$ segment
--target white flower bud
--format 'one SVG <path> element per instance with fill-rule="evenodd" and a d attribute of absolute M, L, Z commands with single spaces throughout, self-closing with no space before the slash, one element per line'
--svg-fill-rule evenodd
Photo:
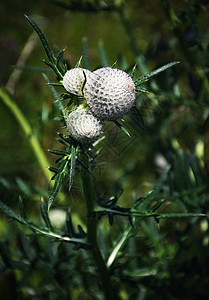
<path fill-rule="evenodd" d="M 82 96 L 82 90 L 86 75 L 86 79 L 91 72 L 91 71 L 81 68 L 75 68 L 68 70 L 65 74 L 63 78 L 62 83 L 65 89 L 72 94 L 80 96 Z M 84 72 L 85 74 L 85 76 L 84 77 Z"/>
<path fill-rule="evenodd" d="M 73 111 L 68 115 L 67 124 L 67 130 L 70 136 L 74 138 L 75 140 L 83 143 L 87 143 L 95 140 L 104 133 L 104 123 L 99 120 L 89 112 L 88 112 L 84 109 L 79 108 L 74 111 Z"/>
<path fill-rule="evenodd" d="M 110 67 L 101 68 L 89 74 L 87 81 L 84 87 L 84 95 L 86 99 L 88 105 L 92 113 L 99 119 L 112 121 L 123 117 L 131 108 L 134 104 L 136 96 L 135 93 L 135 86 L 134 82 L 130 76 L 125 72 L 118 69 L 114 69 Z"/>

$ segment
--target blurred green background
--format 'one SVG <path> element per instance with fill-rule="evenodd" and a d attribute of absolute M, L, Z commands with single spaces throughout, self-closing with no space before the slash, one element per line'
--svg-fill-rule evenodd
<path fill-rule="evenodd" d="M 171 61 L 180 61 L 179 65 L 162 73 L 145 86 L 150 92 L 139 95 L 136 103 L 140 116 L 133 111 L 125 119 L 126 125 L 132 136 L 130 140 L 113 125 L 106 123 L 106 140 L 98 157 L 98 165 L 94 171 L 95 187 L 98 193 L 111 194 L 115 187 L 122 185 L 124 190 L 120 202 L 123 206 L 129 206 L 133 199 L 152 189 L 152 185 L 159 177 L 168 165 L 174 170 L 164 187 L 164 192 L 173 197 L 177 196 L 177 201 L 170 201 L 164 209 L 172 211 L 183 207 L 190 211 L 208 213 L 208 192 L 209 134 L 209 85 L 208 81 L 209 63 L 209 1 L 169 1 L 170 6 L 164 1 L 157 0 L 137 1 L 104 1 L 108 4 L 114 4 L 114 8 L 107 11 L 80 11 L 79 7 L 98 7 L 100 1 L 62 1 L 74 6 L 74 10 L 64 9 L 47 0 L 28 1 L 8 0 L 0 2 L 0 86 L 9 89 L 13 99 L 28 121 L 51 165 L 54 165 L 54 157 L 47 152 L 48 148 L 60 148 L 57 138 L 57 132 L 66 132 L 55 117 L 59 117 L 59 111 L 53 103 L 54 99 L 42 75 L 41 68 L 46 68 L 42 60 L 46 58 L 42 45 L 24 16 L 24 13 L 35 19 L 46 35 L 51 46 L 58 49 L 66 48 L 64 56 L 71 68 L 75 65 L 83 53 L 83 45 L 87 39 L 90 67 L 91 71 L 104 63 L 103 49 L 110 65 L 117 61 L 117 67 L 129 71 L 137 63 L 136 77 L 153 70 Z M 137 244 L 137 251 L 143 254 L 149 250 L 151 254 L 144 258 L 144 264 L 151 265 L 159 262 L 159 273 L 137 278 L 136 282 L 148 292 L 136 299 L 208 299 L 209 295 L 207 289 L 209 274 L 206 266 L 209 261 L 209 234 L 207 221 L 192 220 L 190 221 L 162 221 L 161 226 L 161 234 L 156 234 L 156 240 L 144 224 L 142 232 L 144 247 Z M 16 209 L 18 196 L 22 196 L 27 210 L 32 219 L 36 219 L 41 196 L 46 198 L 50 189 L 49 182 L 35 156 L 22 129 L 9 108 L 0 100 L 0 120 L 1 124 L 0 139 L 0 192 L 1 200 L 11 207 Z M 81 219 L 85 219 L 85 211 L 80 199 L 80 184 L 78 176 L 70 193 L 65 183 L 63 190 L 69 197 L 67 201 L 55 200 L 55 208 L 71 208 L 80 215 Z M 13 248 L 18 247 L 16 228 L 14 224 L 8 224 L 6 218 L 1 212 L 0 233 L 2 240 L 10 240 Z M 19 62 L 24 69 L 14 68 L 19 58 L 26 58 L 27 54 L 21 55 L 25 45 L 31 45 L 26 61 Z M 125 291 L 122 299 L 130 299 Z M 63 88 L 57 88 L 58 93 L 63 93 Z M 22 73 L 13 75 L 18 69 Z M 5 276 L 2 282 L 7 282 Z M 117 235 L 117 229 L 113 234 Z M 132 297 L 136 297 L 133 291 Z"/>

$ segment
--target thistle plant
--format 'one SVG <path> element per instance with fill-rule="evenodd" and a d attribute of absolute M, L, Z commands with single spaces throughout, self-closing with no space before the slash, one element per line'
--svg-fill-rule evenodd
<path fill-rule="evenodd" d="M 41 29 L 30 17 L 26 16 L 28 21 L 38 35 L 48 58 L 44 63 L 52 70 L 57 80 L 53 83 L 44 73 L 44 78 L 54 97 L 54 104 L 58 105 L 60 122 L 64 128 L 64 133 L 58 133 L 60 145 L 60 149 L 50 149 L 49 152 L 58 158 L 54 166 L 50 166 L 52 186 L 47 197 L 40 201 L 40 211 L 42 222 L 37 224 L 28 218 L 22 198 L 19 198 L 19 215 L 4 203 L 0 201 L 0 207 L 8 217 L 20 223 L 31 232 L 30 237 L 36 242 L 37 236 L 44 237 L 43 256 L 38 253 L 30 252 L 30 246 L 23 231 L 20 232 L 21 244 L 27 258 L 18 266 L 27 271 L 21 280 L 23 286 L 35 263 L 44 273 L 43 280 L 39 283 L 42 287 L 47 282 L 50 291 L 50 281 L 55 281 L 58 287 L 57 293 L 49 295 L 54 299 L 59 296 L 63 299 L 77 299 L 75 294 L 72 295 L 68 284 L 79 289 L 81 298 L 83 292 L 81 286 L 86 286 L 87 299 L 125 299 L 129 296 L 127 290 L 124 296 L 120 289 L 120 278 L 125 282 L 127 277 L 134 286 L 138 286 L 138 281 L 134 279 L 140 269 L 141 277 L 153 276 L 164 267 L 163 262 L 168 258 L 159 251 L 160 244 L 164 242 L 157 230 L 159 221 L 166 219 L 194 218 L 198 219 L 207 216 L 188 201 L 190 194 L 195 195 L 195 199 L 199 197 L 204 204 L 203 194 L 207 188 L 205 178 L 202 174 L 201 160 L 191 155 L 179 150 L 177 141 L 171 138 L 171 148 L 175 157 L 172 168 L 164 168 L 160 175 L 150 190 L 142 195 L 133 197 L 131 205 L 124 206 L 120 204 L 120 199 L 123 193 L 123 177 L 110 195 L 98 194 L 95 188 L 97 181 L 92 182 L 94 171 L 98 164 L 97 158 L 98 154 L 105 151 L 104 142 L 109 132 L 104 130 L 109 126 L 115 126 L 126 138 L 130 140 L 129 123 L 137 132 L 139 125 L 136 120 L 140 114 L 133 116 L 133 112 L 138 110 L 138 100 L 140 96 L 149 92 L 143 85 L 159 74 L 177 65 L 180 61 L 174 61 L 141 76 L 137 76 L 137 63 L 140 59 L 130 67 L 122 69 L 105 64 L 93 70 L 87 69 L 88 64 L 82 65 L 82 58 L 69 70 L 64 57 L 65 51 L 61 50 L 55 55 L 52 50 L 47 39 Z M 65 225 L 57 229 L 52 223 L 50 216 L 51 209 L 56 206 L 56 200 L 62 192 L 63 184 L 68 182 L 67 200 L 75 180 L 79 181 L 82 192 L 82 205 L 85 204 L 86 210 L 85 223 L 82 219 L 82 215 L 67 207 Z M 136 271 L 133 265 L 135 258 L 131 251 L 139 246 L 135 243 L 136 232 L 138 228 L 147 233 L 154 245 L 158 259 L 158 265 L 146 264 L 146 259 L 141 258 L 141 264 Z M 11 268 L 15 268 L 15 262 L 10 260 L 6 247 L 2 247 L 2 255 L 5 265 Z M 173 201 L 178 204 L 181 209 L 166 213 L 166 205 Z M 150 91 L 151 99 L 160 96 L 160 91 L 157 87 L 157 83 L 153 81 L 154 88 Z M 117 236 L 111 236 L 111 230 L 115 223 L 118 225 Z M 182 189 L 181 175 L 187 179 L 185 185 L 187 189 Z M 43 267 L 45 256 L 49 262 L 45 271 Z M 75 271 L 82 273 L 79 281 L 74 275 Z M 167 152 L 166 145 L 160 145 L 162 152 Z M 74 217 L 81 223 L 77 226 L 74 225 Z M 79 271 L 81 263 L 86 271 Z M 63 91 L 60 95 L 57 91 L 57 87 Z M 128 259 L 124 254 L 128 248 Z M 74 253 L 68 245 L 73 245 Z M 126 117 L 131 118 L 126 123 Z M 145 69 L 140 65 L 139 70 Z M 108 229 L 104 228 L 104 221 Z M 190 211 L 186 208 L 189 204 Z M 171 253 L 174 248 L 169 248 Z"/>

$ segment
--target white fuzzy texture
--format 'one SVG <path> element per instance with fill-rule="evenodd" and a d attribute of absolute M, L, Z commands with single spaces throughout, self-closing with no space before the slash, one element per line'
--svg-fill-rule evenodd
<path fill-rule="evenodd" d="M 134 104 L 136 96 L 135 93 L 135 86 L 134 82 L 130 76 L 125 72 L 118 69 L 114 69 L 110 67 L 105 67 L 92 72 L 88 76 L 87 81 L 84 87 L 84 95 L 86 99 L 88 105 L 91 111 L 98 119 L 103 120 L 107 120 L 112 121 L 123 117 L 131 108 Z"/>
<path fill-rule="evenodd" d="M 88 70 L 81 68 L 74 68 L 67 71 L 64 76 L 63 79 L 62 83 L 65 89 L 72 94 L 80 96 L 82 96 L 82 91 L 83 85 L 85 81 L 85 77 L 86 76 L 86 80 L 88 77 L 88 75 L 92 72 Z M 84 72 L 85 74 L 86 75 L 84 77 Z"/>
<path fill-rule="evenodd" d="M 95 140 L 104 133 L 104 123 L 99 120 L 89 112 L 88 112 L 84 109 L 79 108 L 72 112 L 68 115 L 67 124 L 67 130 L 70 136 L 74 138 L 75 140 L 83 143 L 87 143 Z"/>

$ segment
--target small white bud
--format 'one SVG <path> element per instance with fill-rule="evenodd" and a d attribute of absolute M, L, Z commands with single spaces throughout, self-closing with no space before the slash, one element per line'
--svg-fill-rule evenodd
<path fill-rule="evenodd" d="M 131 108 L 134 104 L 136 96 L 135 93 L 135 86 L 134 82 L 131 77 L 127 73 L 123 71 L 118 69 L 114 69 L 110 67 L 101 68 L 89 74 L 87 81 L 84 87 L 84 95 L 86 99 L 88 105 L 92 113 L 99 119 L 112 121 L 123 117 Z"/>
<path fill-rule="evenodd" d="M 91 71 L 81 68 L 74 68 L 67 71 L 64 76 L 63 79 L 62 83 L 65 89 L 72 94 L 80 96 L 82 96 L 82 91 L 83 85 L 85 81 L 85 77 L 86 75 L 86 79 L 91 72 Z M 85 76 L 84 74 L 85 72 Z"/>
<path fill-rule="evenodd" d="M 87 143 L 95 140 L 104 133 L 104 123 L 99 120 L 89 112 L 84 109 L 79 108 L 74 111 L 73 111 L 68 115 L 67 124 L 67 130 L 70 136 L 74 138 L 75 140 L 83 143 Z"/>

